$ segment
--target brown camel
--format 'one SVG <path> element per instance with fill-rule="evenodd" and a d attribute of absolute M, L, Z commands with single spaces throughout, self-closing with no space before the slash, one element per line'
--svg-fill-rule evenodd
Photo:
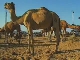
<path fill-rule="evenodd" d="M 66 32 L 66 28 L 68 28 L 68 23 L 64 20 L 60 20 L 60 26 L 63 34 L 67 33 Z M 48 32 L 47 29 L 45 29 L 41 31 L 43 32 L 41 33 Z M 53 28 L 52 33 L 54 30 Z"/>
<path fill-rule="evenodd" d="M 60 25 L 62 32 L 62 34 L 63 38 L 66 34 L 66 28 L 77 29 L 79 30 L 80 27 L 78 26 L 68 24 L 65 20 L 60 20 Z M 45 33 L 43 32 L 47 33 L 48 32 L 47 29 L 44 29 L 40 32 Z M 54 30 L 53 28 L 52 33 Z"/>
<path fill-rule="evenodd" d="M 8 35 L 9 33 L 11 38 L 13 35 L 13 31 L 16 30 L 17 30 L 18 33 L 20 33 L 21 29 L 19 24 L 14 25 L 16 24 L 15 23 L 11 21 L 9 22 L 7 22 L 0 30 L 0 32 L 6 32 Z"/>
<path fill-rule="evenodd" d="M 40 9 L 35 9 L 29 10 L 23 14 L 20 18 L 17 18 L 15 11 L 15 5 L 12 1 L 11 3 L 5 3 L 4 8 L 5 6 L 5 9 L 9 10 L 9 11 L 11 15 L 11 20 L 15 22 L 13 23 L 20 24 L 24 24 L 28 31 L 28 38 L 30 39 L 29 42 L 29 52 L 30 50 L 30 44 L 33 44 L 33 31 L 31 30 L 42 29 L 50 29 L 47 31 L 50 31 L 52 26 L 53 27 L 56 29 L 55 31 L 57 39 L 56 51 L 57 51 L 60 40 L 60 35 L 59 31 L 60 27 L 59 28 L 60 24 L 60 22 L 59 24 L 60 19 L 58 15 L 56 13 L 52 14 L 51 11 L 50 12 L 47 8 L 43 7 L 39 8 Z M 56 28 L 56 26 L 57 26 L 57 27 Z"/>

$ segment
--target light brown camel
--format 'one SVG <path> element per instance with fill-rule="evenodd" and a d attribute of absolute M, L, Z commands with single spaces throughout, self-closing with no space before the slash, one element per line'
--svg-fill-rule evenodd
<path fill-rule="evenodd" d="M 17 30 L 18 33 L 20 33 L 21 29 L 19 24 L 15 24 L 14 22 L 10 21 L 11 22 L 7 22 L 0 30 L 0 32 L 6 32 L 8 35 L 9 33 L 11 38 L 13 35 L 13 31 L 16 30 Z"/>
<path fill-rule="evenodd" d="M 75 29 L 79 29 L 79 27 L 77 26 L 68 24 L 65 20 L 61 20 L 60 23 L 62 31 L 63 29 L 62 34 L 66 34 L 66 28 Z"/>
<path fill-rule="evenodd" d="M 9 10 L 9 11 L 11 15 L 11 20 L 15 22 L 13 23 L 20 24 L 24 24 L 28 31 L 28 37 L 30 40 L 29 39 L 29 44 L 31 44 L 33 45 L 33 31 L 31 30 L 42 29 L 50 29 L 47 31 L 50 31 L 52 26 L 53 27 L 56 29 L 56 35 L 57 39 L 56 42 L 57 40 L 56 51 L 57 51 L 60 40 L 60 35 L 59 31 L 60 27 L 59 28 L 60 24 L 59 26 L 60 23 L 59 22 L 60 18 L 59 17 L 56 13 L 52 14 L 51 11 L 50 12 L 47 8 L 43 7 L 39 8 L 40 9 L 35 9 L 29 10 L 23 14 L 20 18 L 17 18 L 15 11 L 15 5 L 12 1 L 11 3 L 5 3 L 4 8 L 5 6 L 5 9 Z M 29 52 L 30 50 L 30 45 L 29 46 Z M 57 27 L 56 28 L 56 26 L 57 26 Z"/>

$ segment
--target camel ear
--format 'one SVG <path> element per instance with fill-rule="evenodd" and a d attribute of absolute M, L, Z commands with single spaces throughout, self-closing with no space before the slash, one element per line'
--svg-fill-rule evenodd
<path fill-rule="evenodd" d="M 7 2 L 4 4 L 7 5 Z"/>
<path fill-rule="evenodd" d="M 12 2 L 10 3 L 14 5 L 14 3 Z"/>

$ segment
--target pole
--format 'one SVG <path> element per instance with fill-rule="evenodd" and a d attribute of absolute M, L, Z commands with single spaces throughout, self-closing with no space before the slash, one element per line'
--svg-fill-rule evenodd
<path fill-rule="evenodd" d="M 5 26 L 6 28 L 7 18 L 7 10 L 5 10 Z M 5 28 L 5 42 L 6 40 L 8 44 L 8 38 L 7 33 Z"/>
<path fill-rule="evenodd" d="M 72 21 L 74 25 L 74 11 L 72 11 Z"/>
<path fill-rule="evenodd" d="M 74 24 L 74 11 L 72 11 L 72 16 L 73 26 Z M 73 35 L 75 35 L 75 33 L 73 31 Z M 72 30 L 74 31 L 74 29 Z"/>
<path fill-rule="evenodd" d="M 7 10 L 5 10 L 6 14 L 5 15 L 5 25 L 7 22 Z"/>

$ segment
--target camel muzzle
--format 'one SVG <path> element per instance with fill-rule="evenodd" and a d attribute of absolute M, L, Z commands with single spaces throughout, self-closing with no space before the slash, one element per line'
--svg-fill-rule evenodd
<path fill-rule="evenodd" d="M 5 3 L 4 6 L 5 9 L 8 9 L 6 7 L 7 3 Z"/>

